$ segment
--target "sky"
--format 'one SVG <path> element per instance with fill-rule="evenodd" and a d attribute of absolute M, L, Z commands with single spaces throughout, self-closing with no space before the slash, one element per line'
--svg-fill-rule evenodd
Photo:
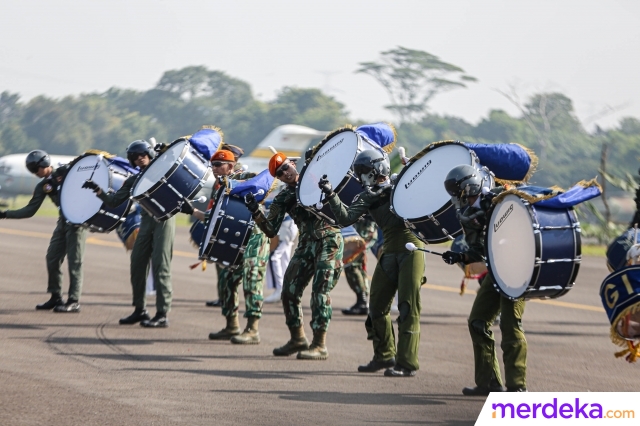
<path fill-rule="evenodd" d="M 249 83 L 260 100 L 272 100 L 283 86 L 320 88 L 344 104 L 353 120 L 394 120 L 384 106 L 390 101 L 382 87 L 371 76 L 355 73 L 359 63 L 379 60 L 381 52 L 400 46 L 425 51 L 459 67 L 479 81 L 465 88 L 441 94 L 432 101 L 431 112 L 464 118 L 475 125 L 493 109 L 503 109 L 516 117 L 518 110 L 499 91 L 516 93 L 524 102 L 532 93 L 561 92 L 573 100 L 577 115 L 589 131 L 597 124 L 604 128 L 615 127 L 621 117 L 640 117 L 640 2 L 633 0 L 529 0 L 439 1 L 399 0 L 387 1 L 341 0 L 304 1 L 296 0 L 228 1 L 206 0 L 4 0 L 0 6 L 0 89 L 20 94 L 25 101 L 39 95 L 54 97 L 104 91 L 112 87 L 148 90 L 154 86 L 165 71 L 201 64 L 212 70 L 220 70 Z"/>

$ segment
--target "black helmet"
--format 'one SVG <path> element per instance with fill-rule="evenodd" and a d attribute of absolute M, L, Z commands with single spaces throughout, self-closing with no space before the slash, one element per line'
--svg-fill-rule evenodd
<path fill-rule="evenodd" d="M 50 156 L 45 151 L 41 150 L 33 150 L 27 155 L 26 160 L 26 166 L 29 171 L 34 174 L 38 172 L 39 168 L 41 167 L 45 168 L 50 166 L 51 164 Z"/>
<path fill-rule="evenodd" d="M 482 190 L 482 184 L 483 180 L 478 170 L 469 165 L 459 165 L 450 170 L 445 178 L 444 185 L 447 192 L 454 198 L 460 201 L 462 207 L 466 206 L 468 202 L 468 198 L 479 195 Z"/>
<path fill-rule="evenodd" d="M 127 148 L 127 157 L 132 167 L 136 167 L 135 161 L 139 154 L 147 154 L 151 160 L 155 157 L 155 152 L 152 147 L 150 143 L 144 140 L 136 140 L 130 144 Z"/>
<path fill-rule="evenodd" d="M 390 165 L 388 156 L 374 149 L 361 151 L 355 158 L 353 165 L 353 169 L 356 175 L 364 186 L 371 186 L 375 185 L 377 178 L 381 176 L 388 177 L 390 173 Z"/>

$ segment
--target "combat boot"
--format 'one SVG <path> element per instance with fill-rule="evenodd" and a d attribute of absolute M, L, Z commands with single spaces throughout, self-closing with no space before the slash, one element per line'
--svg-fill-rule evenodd
<path fill-rule="evenodd" d="M 298 327 L 291 327 L 289 328 L 291 336 L 291 339 L 284 345 L 273 350 L 273 354 L 276 356 L 289 356 L 293 354 L 302 350 L 306 350 L 309 348 L 309 344 L 304 333 L 304 329 L 302 325 Z"/>
<path fill-rule="evenodd" d="M 343 309 L 342 312 L 345 315 L 368 315 L 368 306 L 365 293 L 359 293 L 357 296 L 357 301 L 353 306 L 348 309 Z"/>
<path fill-rule="evenodd" d="M 54 312 L 75 313 L 79 313 L 80 311 L 80 305 L 77 300 L 69 299 L 66 304 L 61 305 L 57 305 L 53 310 Z"/>
<path fill-rule="evenodd" d="M 135 308 L 134 312 L 130 315 L 119 320 L 119 324 L 124 325 L 130 325 L 135 324 L 142 321 L 146 321 L 150 320 L 150 316 L 148 314 L 147 310 L 143 308 Z"/>
<path fill-rule="evenodd" d="M 47 302 L 40 304 L 36 305 L 36 310 L 50 310 L 55 308 L 56 306 L 63 305 L 64 303 L 62 299 L 61 294 L 57 293 L 52 293 L 50 298 Z"/>
<path fill-rule="evenodd" d="M 255 317 L 248 317 L 247 325 L 242 334 L 231 337 L 230 342 L 236 344 L 260 344 L 260 338 L 258 328 L 259 318 Z"/>
<path fill-rule="evenodd" d="M 225 327 L 216 333 L 213 332 L 209 334 L 209 340 L 228 340 L 232 337 L 240 334 L 239 324 L 237 315 L 236 315 L 226 317 L 226 321 L 227 323 Z"/>
<path fill-rule="evenodd" d="M 166 313 L 167 312 L 157 311 L 155 316 L 149 320 L 144 320 L 140 322 L 140 326 L 147 328 L 165 328 L 169 326 L 169 322 Z"/>
<path fill-rule="evenodd" d="M 298 353 L 297 359 L 312 360 L 326 360 L 328 357 L 328 352 L 325 343 L 326 335 L 326 331 L 317 330 L 313 332 L 314 336 L 311 344 L 307 350 L 303 350 Z"/>

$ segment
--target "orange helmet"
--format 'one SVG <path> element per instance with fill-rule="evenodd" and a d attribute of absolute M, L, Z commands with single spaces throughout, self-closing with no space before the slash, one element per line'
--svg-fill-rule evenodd
<path fill-rule="evenodd" d="M 287 159 L 286 155 L 280 152 L 277 152 L 277 153 L 273 155 L 269 161 L 269 170 L 270 174 L 274 177 L 276 176 L 276 172 L 277 170 Z"/>
<path fill-rule="evenodd" d="M 223 150 L 219 150 L 211 157 L 211 161 L 219 161 L 234 162 L 236 161 L 234 155 L 231 151 Z"/>

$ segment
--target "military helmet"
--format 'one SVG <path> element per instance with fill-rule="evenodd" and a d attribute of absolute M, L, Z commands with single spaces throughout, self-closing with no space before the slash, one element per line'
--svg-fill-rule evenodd
<path fill-rule="evenodd" d="M 375 149 L 369 149 L 361 152 L 355 158 L 353 165 L 353 169 L 356 175 L 364 186 L 374 186 L 379 176 L 389 177 L 390 172 L 390 163 L 387 155 Z"/>
<path fill-rule="evenodd" d="M 483 180 L 478 170 L 469 165 L 459 165 L 450 170 L 445 178 L 444 185 L 447 192 L 454 198 L 460 201 L 462 206 L 466 206 L 469 197 L 478 196 L 482 191 L 482 186 Z"/>
<path fill-rule="evenodd" d="M 150 143 L 144 140 L 137 140 L 128 145 L 126 152 L 128 160 L 132 167 L 136 167 L 135 161 L 139 154 L 147 154 L 151 160 L 155 157 L 155 152 L 152 147 Z"/>
<path fill-rule="evenodd" d="M 39 168 L 41 167 L 45 168 L 50 166 L 51 162 L 50 157 L 46 151 L 40 150 L 33 150 L 27 155 L 26 160 L 26 166 L 29 171 L 34 174 L 38 172 Z"/>

